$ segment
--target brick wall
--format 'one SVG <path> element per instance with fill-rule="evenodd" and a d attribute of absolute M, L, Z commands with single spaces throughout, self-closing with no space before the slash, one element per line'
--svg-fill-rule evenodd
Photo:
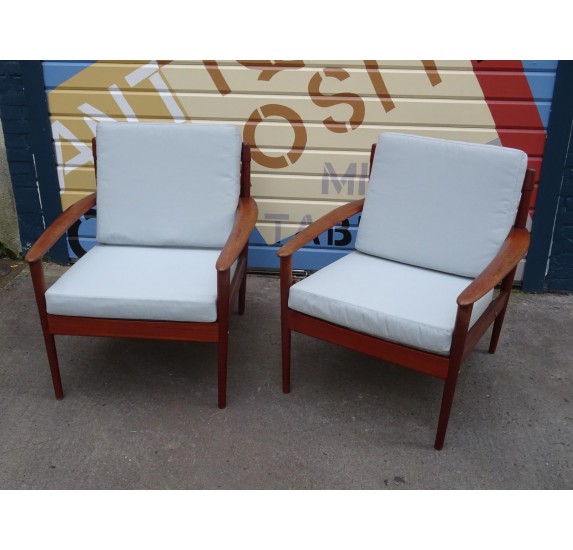
<path fill-rule="evenodd" d="M 39 236 L 44 228 L 44 221 L 34 164 L 34 159 L 30 142 L 30 124 L 23 83 L 21 65 L 19 61 L 0 61 L 0 113 L 5 141 L 6 150 L 18 216 L 20 235 L 24 253 Z"/>
<path fill-rule="evenodd" d="M 23 252 L 27 251 L 44 230 L 62 212 L 53 142 L 45 92 L 42 65 L 40 61 L 0 61 L 0 111 L 7 157 L 16 206 Z M 65 264 L 69 263 L 69 256 L 64 236 L 54 244 L 48 254 L 48 258 L 58 263 Z"/>

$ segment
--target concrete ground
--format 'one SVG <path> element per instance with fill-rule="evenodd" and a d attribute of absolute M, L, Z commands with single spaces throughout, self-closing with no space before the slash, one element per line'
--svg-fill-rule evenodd
<path fill-rule="evenodd" d="M 227 409 L 216 408 L 216 352 L 212 344 L 70 337 L 57 337 L 65 400 L 55 401 L 28 269 L 14 268 L 12 274 L 0 279 L 0 395 L 0 489 L 568 489 L 573 489 L 573 295 L 513 293 L 497 353 L 487 354 L 487 334 L 462 368 L 444 451 L 432 449 L 443 385 L 439 380 L 298 334 L 293 336 L 293 391 L 285 396 L 280 387 L 279 279 L 249 275 L 246 316 L 232 315 Z M 64 268 L 48 265 L 47 282 L 53 282 Z"/>

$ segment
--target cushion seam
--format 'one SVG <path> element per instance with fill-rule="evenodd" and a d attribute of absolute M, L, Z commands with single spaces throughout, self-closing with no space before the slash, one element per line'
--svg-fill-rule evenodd
<path fill-rule="evenodd" d="M 352 307 L 364 309 L 372 312 L 383 313 L 393 319 L 398 319 L 406 321 L 411 323 L 415 323 L 429 328 L 443 328 L 447 330 L 447 327 L 433 325 L 420 321 L 413 321 L 409 319 L 403 317 L 399 317 L 390 313 L 387 313 L 383 311 L 370 308 L 366 306 L 358 306 L 354 304 L 350 304 L 341 300 L 334 298 L 323 296 L 303 290 L 299 290 L 299 292 L 305 292 L 308 294 L 312 294 L 328 301 L 333 304 L 348 304 L 352 306 Z"/>

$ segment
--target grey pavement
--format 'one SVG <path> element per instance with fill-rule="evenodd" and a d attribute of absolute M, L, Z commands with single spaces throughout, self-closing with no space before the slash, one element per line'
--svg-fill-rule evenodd
<path fill-rule="evenodd" d="M 213 344 L 57 336 L 65 400 L 55 401 L 28 269 L 14 268 L 13 275 L 0 278 L 0 489 L 519 489 L 573 489 L 573 295 L 513 293 L 497 353 L 487 354 L 488 333 L 462 367 L 444 451 L 432 449 L 443 385 L 439 380 L 301 335 L 293 335 L 293 393 L 283 395 L 280 384 L 279 286 L 277 277 L 249 275 L 246 315 L 232 314 L 227 409 L 219 410 L 216 405 L 216 350 Z M 47 280 L 53 282 L 64 268 L 48 265 Z"/>

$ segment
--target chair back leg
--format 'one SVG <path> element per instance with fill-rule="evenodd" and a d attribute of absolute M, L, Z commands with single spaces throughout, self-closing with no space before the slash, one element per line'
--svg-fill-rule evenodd
<path fill-rule="evenodd" d="M 505 304 L 503 308 L 497 316 L 494 322 L 489 348 L 489 353 L 494 354 L 496 350 L 503 324 L 506 311 L 508 304 L 517 267 L 516 267 L 503 279 L 500 292 L 506 294 Z"/>
<path fill-rule="evenodd" d="M 461 366 L 460 362 L 457 362 L 457 364 L 451 363 L 444 388 L 436 437 L 434 446 L 436 450 L 442 450 L 443 448 L 454 396 L 458 377 Z"/>
<path fill-rule="evenodd" d="M 226 396 L 227 374 L 228 344 L 228 334 L 221 335 L 218 345 L 218 407 L 222 409 L 226 408 Z"/>
<path fill-rule="evenodd" d="M 239 315 L 243 315 L 245 311 L 246 297 L 247 272 L 248 258 L 248 243 L 242 253 L 245 260 L 244 262 L 245 268 L 238 294 L 238 311 Z"/>
<path fill-rule="evenodd" d="M 58 401 L 64 398 L 57 354 L 54 335 L 51 334 L 44 330 L 44 338 L 49 364 L 55 396 Z"/>
<path fill-rule="evenodd" d="M 282 323 L 282 384 L 284 393 L 290 393 L 290 372 L 291 338 L 291 330 L 286 326 L 286 322 L 284 320 Z"/>
<path fill-rule="evenodd" d="M 492 334 L 489 347 L 489 353 L 494 354 L 496 350 L 500 335 L 504 320 L 507 304 L 507 302 L 502 310 L 497 316 L 495 320 L 493 325 Z"/>

